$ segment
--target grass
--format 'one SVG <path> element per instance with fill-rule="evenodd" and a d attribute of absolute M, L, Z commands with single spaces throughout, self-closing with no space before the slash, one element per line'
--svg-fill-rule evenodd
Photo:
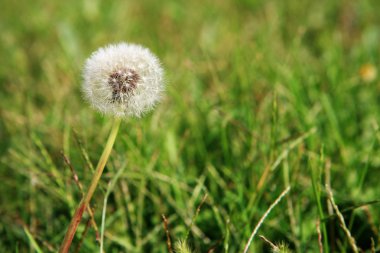
<path fill-rule="evenodd" d="M 358 247 L 369 252 L 372 247 L 380 249 L 379 187 L 380 163 L 380 78 L 365 81 L 358 70 L 367 63 L 379 69 L 380 2 L 376 0 L 350 1 L 244 0 L 196 1 L 154 0 L 134 1 L 17 1 L 3 0 L 0 10 L 0 92 L 0 252 L 57 252 L 68 225 L 82 194 L 60 152 L 68 158 L 83 188 L 87 189 L 111 128 L 112 120 L 93 111 L 82 99 L 80 90 L 82 65 L 91 52 L 106 44 L 121 41 L 140 43 L 151 49 L 161 60 L 166 71 L 167 89 L 166 97 L 156 110 L 141 119 L 129 119 L 122 122 L 111 156 L 91 204 L 97 226 L 102 231 L 95 231 L 91 225 L 91 217 L 86 213 L 73 242 L 72 253 L 80 243 L 79 252 L 97 252 L 101 248 L 95 234 L 101 233 L 104 252 L 168 252 L 162 213 L 166 216 L 173 245 L 187 237 L 190 225 L 191 230 L 185 245 L 198 252 L 242 252 L 254 228 L 262 216 L 284 189 L 291 187 L 290 191 L 265 219 L 257 233 L 276 245 L 287 245 L 294 252 L 320 252 L 318 222 L 325 252 L 351 252 L 351 245 L 329 201 L 326 184 L 334 191 L 334 199 Z M 270 252 L 270 244 L 256 236 L 251 243 L 248 252 Z M 197 209 L 206 193 L 207 197 L 198 214 Z"/>

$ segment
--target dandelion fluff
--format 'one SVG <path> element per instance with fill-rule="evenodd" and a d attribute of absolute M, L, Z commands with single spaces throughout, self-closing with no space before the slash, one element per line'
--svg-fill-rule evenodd
<path fill-rule="evenodd" d="M 85 97 L 93 107 L 106 114 L 111 114 L 120 117 L 135 116 L 139 117 L 144 113 L 152 109 L 160 99 L 164 88 L 163 75 L 163 70 L 158 59 L 146 48 L 135 44 L 120 43 L 101 48 L 94 52 L 87 60 L 85 64 L 83 75 L 84 80 L 82 89 Z"/>

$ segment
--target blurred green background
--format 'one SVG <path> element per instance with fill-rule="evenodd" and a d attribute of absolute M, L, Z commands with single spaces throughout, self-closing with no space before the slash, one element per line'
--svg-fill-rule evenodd
<path fill-rule="evenodd" d="M 104 252 L 168 252 L 161 214 L 165 214 L 169 221 L 169 229 L 173 242 L 185 238 L 192 219 L 203 196 L 208 196 L 192 226 L 188 242 L 196 252 L 242 252 L 254 227 L 267 208 L 288 185 L 292 191 L 273 209 L 258 232 L 274 243 L 285 242 L 293 252 L 319 252 L 316 223 L 320 219 L 325 252 L 351 252 L 351 248 L 326 197 L 326 184 L 331 186 L 338 206 L 344 213 L 346 223 L 360 248 L 370 252 L 372 237 L 375 248 L 379 250 L 380 206 L 376 201 L 362 208 L 363 203 L 380 199 L 379 179 L 380 169 L 379 121 L 380 117 L 380 83 L 376 73 L 379 67 L 380 39 L 380 0 L 326 0 L 317 1 L 279 0 L 213 0 L 75 1 L 18 1 L 2 0 L 0 7 L 0 252 L 57 252 L 71 217 L 82 195 L 63 159 L 62 152 L 70 159 L 82 185 L 86 188 L 106 141 L 112 120 L 92 110 L 81 97 L 81 69 L 86 58 L 100 46 L 121 41 L 139 43 L 151 49 L 161 60 L 166 72 L 167 90 L 164 100 L 153 112 L 140 119 L 128 119 L 123 122 L 112 154 L 92 203 L 97 225 L 100 229 L 104 199 L 107 199 L 104 239 Z M 72 245 L 72 252 L 99 252 L 95 229 L 90 226 L 84 234 L 88 217 L 86 214 Z M 248 252 L 269 252 L 271 246 L 256 236 Z M 107 183 L 117 179 L 115 186 L 112 190 Z"/>

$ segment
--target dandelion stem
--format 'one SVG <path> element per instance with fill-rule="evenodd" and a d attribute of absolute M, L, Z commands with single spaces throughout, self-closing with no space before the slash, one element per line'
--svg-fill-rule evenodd
<path fill-rule="evenodd" d="M 98 183 L 110 154 L 117 135 L 121 120 L 120 118 L 116 118 L 113 123 L 113 125 L 105 147 L 98 163 L 96 170 L 94 174 L 90 185 L 87 192 L 82 199 L 72 218 L 64 239 L 60 248 L 59 253 L 67 253 L 70 247 L 78 226 L 82 218 L 84 211 L 88 205 L 97 187 Z"/>

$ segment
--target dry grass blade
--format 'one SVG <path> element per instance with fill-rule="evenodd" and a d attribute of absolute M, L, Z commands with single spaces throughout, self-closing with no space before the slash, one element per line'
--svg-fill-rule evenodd
<path fill-rule="evenodd" d="M 339 210 L 339 209 L 334 200 L 333 195 L 331 188 L 327 185 L 326 184 L 326 188 L 328 195 L 328 197 L 336 213 L 341 226 L 347 237 L 352 248 L 353 252 L 358 253 L 359 251 L 354 238 L 351 234 L 345 223 L 344 218 L 342 214 Z"/>
<path fill-rule="evenodd" d="M 86 223 L 85 229 L 84 230 L 81 235 L 81 238 L 79 242 L 76 247 L 74 252 L 77 253 L 79 253 L 81 247 L 83 243 L 84 239 L 85 238 L 91 223 L 91 217 Z"/>
<path fill-rule="evenodd" d="M 64 161 L 70 169 L 73 175 L 74 181 L 81 192 L 82 198 L 84 197 L 84 193 L 82 184 L 80 183 L 79 178 L 69 158 L 62 152 L 61 151 L 62 158 L 63 156 Z M 91 220 L 88 220 L 92 223 L 91 224 L 95 231 L 96 237 L 96 241 L 99 242 L 100 240 L 99 231 L 98 227 L 94 218 L 94 214 L 90 204 L 86 208 Z"/>
<path fill-rule="evenodd" d="M 277 246 L 270 241 L 265 237 L 263 235 L 259 235 L 260 238 L 271 246 L 272 250 L 273 248 L 277 248 Z"/>
<path fill-rule="evenodd" d="M 83 198 L 84 193 L 83 192 L 83 187 L 79 180 L 79 178 L 70 160 L 62 151 L 61 154 L 63 158 L 65 163 L 69 168 L 73 176 L 74 181 L 79 189 Z"/>
<path fill-rule="evenodd" d="M 322 253 L 323 253 L 323 249 L 322 236 L 320 226 L 320 220 L 318 219 L 316 223 L 316 227 L 318 236 L 318 240 L 319 252 Z"/>
<path fill-rule="evenodd" d="M 253 231 L 245 247 L 243 252 L 246 253 L 247 253 L 250 245 L 252 241 L 258 230 L 264 221 L 271 211 L 281 200 L 289 191 L 290 190 L 290 186 L 288 186 L 277 198 L 271 205 L 264 214 L 261 218 L 256 226 Z"/>
<path fill-rule="evenodd" d="M 81 151 L 81 154 L 90 170 L 93 172 L 95 171 L 94 167 L 85 148 L 84 147 L 82 142 L 80 138 L 79 137 L 78 133 L 74 130 L 73 132 L 74 134 L 74 138 L 77 144 Z"/>
<path fill-rule="evenodd" d="M 171 241 L 170 234 L 168 226 L 168 221 L 165 215 L 163 214 L 162 213 L 162 217 L 165 231 L 167 239 L 167 243 L 168 251 L 169 253 L 173 253 L 172 245 Z"/>
<path fill-rule="evenodd" d="M 196 212 L 193 217 L 190 224 L 189 228 L 185 237 L 185 241 L 186 241 L 190 233 L 190 232 L 192 229 L 193 224 L 194 224 L 197 217 L 198 216 L 201 209 L 201 208 L 205 202 L 207 198 L 207 192 L 202 199 L 196 210 Z"/>

